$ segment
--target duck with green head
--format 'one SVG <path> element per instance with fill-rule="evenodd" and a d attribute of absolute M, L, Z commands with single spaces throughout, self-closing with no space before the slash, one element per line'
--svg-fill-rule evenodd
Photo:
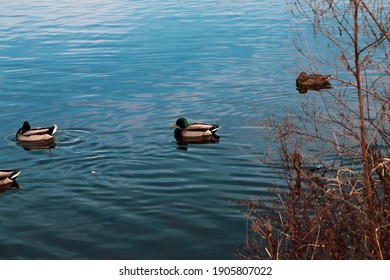
<path fill-rule="evenodd" d="M 195 123 L 190 123 L 184 118 L 178 118 L 176 123 L 171 126 L 171 128 L 176 128 L 174 132 L 174 136 L 177 141 L 187 142 L 191 142 L 195 143 L 211 141 L 211 142 L 216 141 L 221 138 L 214 133 L 221 127 L 217 124 Z"/>
<path fill-rule="evenodd" d="M 57 125 L 53 125 L 49 127 L 47 127 L 31 128 L 29 122 L 25 121 L 22 127 L 17 131 L 16 135 L 16 139 L 21 142 L 32 142 L 45 143 L 50 142 L 54 140 L 54 135 L 57 130 Z"/>

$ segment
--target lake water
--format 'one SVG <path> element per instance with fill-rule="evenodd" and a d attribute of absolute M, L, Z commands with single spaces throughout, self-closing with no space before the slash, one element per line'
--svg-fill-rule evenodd
<path fill-rule="evenodd" d="M 258 160 L 266 148 L 266 130 L 260 123 L 271 114 L 283 115 L 286 110 L 297 106 L 301 97 L 295 89 L 295 79 L 299 71 L 297 62 L 291 53 L 290 26 L 294 20 L 288 11 L 284 0 L 166 1 L 83 0 L 49 1 L 0 1 L 0 169 L 20 169 L 19 190 L 0 193 L 0 259 L 236 259 L 235 251 L 245 239 L 246 223 L 242 210 L 232 201 L 252 196 L 268 197 L 278 176 Z M 217 144 L 178 146 L 169 127 L 179 117 L 185 117 L 190 121 L 218 123 L 221 127 L 218 134 L 221 138 Z M 56 148 L 27 151 L 15 142 L 15 133 L 26 119 L 34 126 L 57 124 Z"/>

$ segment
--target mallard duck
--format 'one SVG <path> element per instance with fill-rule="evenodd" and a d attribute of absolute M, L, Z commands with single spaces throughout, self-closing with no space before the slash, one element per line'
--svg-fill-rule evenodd
<path fill-rule="evenodd" d="M 175 135 L 176 140 L 186 142 L 194 142 L 215 141 L 221 138 L 214 133 L 220 128 L 219 125 L 214 124 L 198 123 L 193 123 L 189 124 L 186 118 L 178 118 L 176 123 L 171 126 L 171 128 L 176 128 L 174 132 L 174 137 Z"/>
<path fill-rule="evenodd" d="M 302 86 L 322 86 L 328 83 L 332 76 L 330 75 L 315 74 L 309 75 L 307 73 L 303 72 L 301 72 L 296 80 L 296 83 L 297 87 Z"/>
<path fill-rule="evenodd" d="M 16 134 L 16 138 L 18 141 L 25 142 L 30 142 L 30 143 L 34 142 L 47 143 L 53 141 L 55 132 L 57 131 L 57 125 L 53 125 L 49 127 L 33 128 L 32 129 L 29 123 L 30 122 L 25 121 L 22 127 L 18 130 Z"/>
<path fill-rule="evenodd" d="M 16 170 L 0 170 L 0 186 L 4 187 L 5 186 L 15 183 L 15 180 L 21 172 L 22 171 Z"/>

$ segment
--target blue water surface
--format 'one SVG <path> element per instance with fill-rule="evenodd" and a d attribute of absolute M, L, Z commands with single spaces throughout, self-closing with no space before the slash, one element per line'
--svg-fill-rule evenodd
<path fill-rule="evenodd" d="M 259 161 L 268 143 L 265 138 L 267 131 L 261 122 L 272 114 L 280 115 L 297 105 L 300 97 L 295 90 L 295 79 L 298 72 L 297 63 L 291 52 L 290 26 L 293 20 L 283 0 L 165 1 L 85 0 L 43 1 L 23 0 L 19 1 L 0 1 L 0 169 L 20 169 L 19 190 L 0 193 L 0 259 L 237 259 L 235 253 L 246 237 L 246 221 L 242 210 L 233 200 L 256 196 L 267 199 L 279 176 Z M 178 146 L 169 127 L 179 117 L 185 117 L 190 121 L 218 123 L 221 138 L 218 144 Z M 34 126 L 58 125 L 55 149 L 25 150 L 15 142 L 15 133 L 26 119 Z"/>

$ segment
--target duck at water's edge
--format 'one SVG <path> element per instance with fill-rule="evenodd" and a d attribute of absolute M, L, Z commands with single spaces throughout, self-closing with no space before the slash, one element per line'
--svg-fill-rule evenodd
<path fill-rule="evenodd" d="M 326 75 L 318 74 L 308 75 L 304 72 L 302 72 L 296 80 L 296 89 L 297 89 L 299 93 L 303 94 L 307 93 L 308 90 L 319 91 L 322 89 L 328 89 L 332 88 L 332 86 L 329 81 L 332 77 L 331 75 Z"/>
<path fill-rule="evenodd" d="M 322 86 L 327 84 L 332 77 L 332 75 L 328 75 L 316 74 L 308 75 L 307 73 L 303 72 L 301 72 L 296 80 L 296 83 L 297 87 L 300 86 Z"/>

